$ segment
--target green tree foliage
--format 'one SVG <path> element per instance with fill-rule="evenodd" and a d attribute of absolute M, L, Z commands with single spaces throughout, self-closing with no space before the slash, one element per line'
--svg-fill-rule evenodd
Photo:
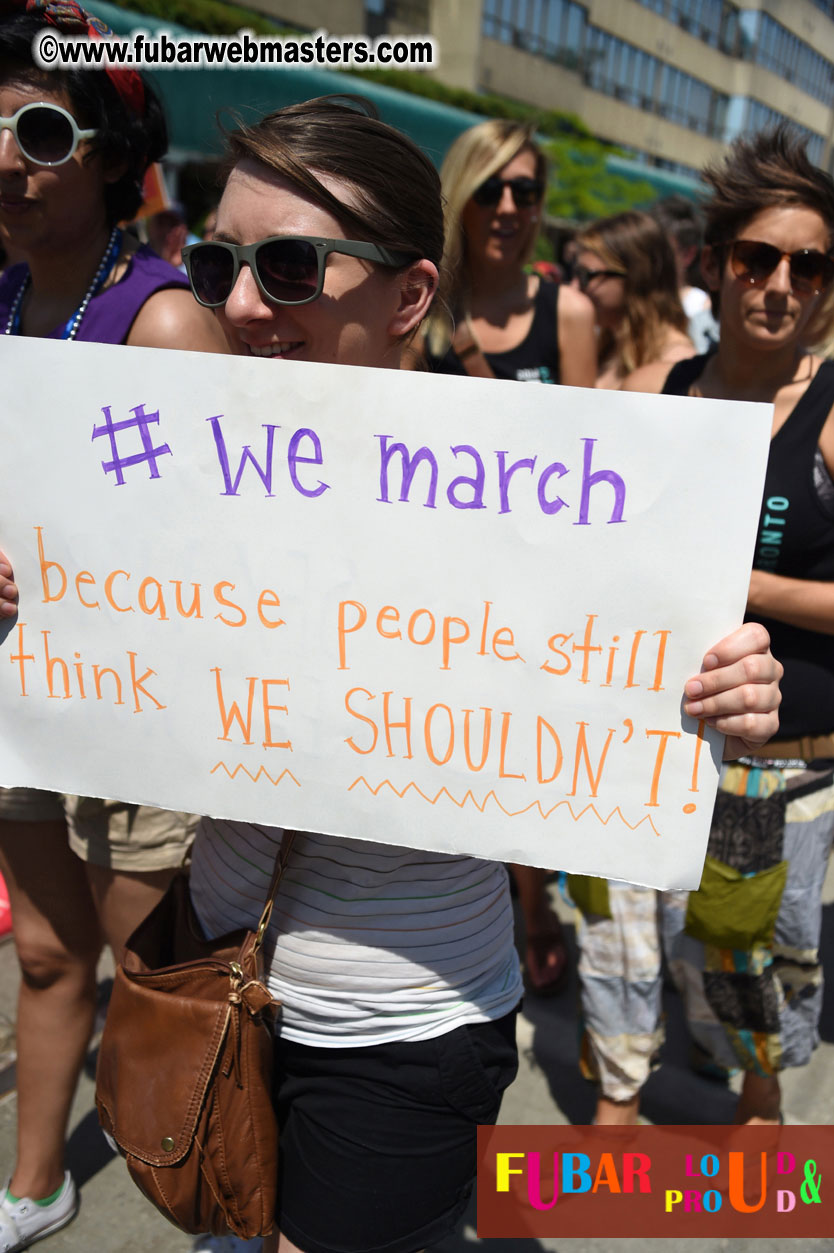
<path fill-rule="evenodd" d="M 278 34 L 283 29 L 269 19 L 246 8 L 220 0 L 106 0 L 115 7 L 144 14 L 161 21 L 177 24 L 199 31 L 214 35 L 234 34 L 244 27 L 258 34 Z"/>
<path fill-rule="evenodd" d="M 648 180 L 634 180 L 607 170 L 605 162 L 608 155 L 619 151 L 594 139 L 573 139 L 567 140 L 554 140 L 545 144 L 550 170 L 546 200 L 546 211 L 551 217 L 570 220 L 587 221 L 651 204 L 657 197 L 657 191 Z"/>

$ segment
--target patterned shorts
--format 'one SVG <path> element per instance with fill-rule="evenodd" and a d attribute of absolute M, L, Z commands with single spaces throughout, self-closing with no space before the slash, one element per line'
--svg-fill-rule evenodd
<path fill-rule="evenodd" d="M 730 764 L 722 769 L 701 887 L 697 892 L 659 891 L 610 881 L 606 892 L 570 877 L 568 882 L 580 911 L 578 931 L 583 1024 L 582 1069 L 597 1080 L 609 1100 L 628 1100 L 639 1092 L 662 1045 L 661 988 L 663 954 L 683 997 L 690 1034 L 703 1051 L 718 1064 L 772 1076 L 785 1067 L 805 1065 L 817 1044 L 823 985 L 818 946 L 822 919 L 821 893 L 834 833 L 834 763 L 814 763 L 814 768 Z"/>

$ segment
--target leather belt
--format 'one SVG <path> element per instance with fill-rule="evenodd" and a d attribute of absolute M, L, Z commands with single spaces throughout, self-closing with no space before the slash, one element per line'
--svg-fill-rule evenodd
<path fill-rule="evenodd" d="M 834 758 L 834 733 L 820 736 L 804 736 L 797 739 L 775 739 L 755 750 L 755 756 L 774 759 L 800 759 L 808 762 L 820 759 Z"/>

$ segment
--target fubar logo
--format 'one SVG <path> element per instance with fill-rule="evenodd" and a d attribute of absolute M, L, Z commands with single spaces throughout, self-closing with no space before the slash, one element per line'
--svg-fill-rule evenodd
<path fill-rule="evenodd" d="M 822 1181 L 834 1171 L 834 1127 L 746 1127 L 698 1126 L 632 1127 L 516 1126 L 478 1129 L 478 1237 L 681 1236 L 700 1238 L 774 1236 L 814 1238 L 831 1235 L 834 1222 Z"/>

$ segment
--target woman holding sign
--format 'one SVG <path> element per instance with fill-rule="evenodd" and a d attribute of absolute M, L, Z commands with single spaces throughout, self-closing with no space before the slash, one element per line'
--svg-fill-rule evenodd
<path fill-rule="evenodd" d="M 626 389 L 774 404 L 773 434 L 748 602 L 748 615 L 765 623 L 784 669 L 780 737 L 724 766 L 700 892 L 663 895 L 659 922 L 656 897 L 632 888 L 632 905 L 606 919 L 597 907 L 584 911 L 583 991 L 589 1060 L 602 1083 L 598 1121 L 633 1121 L 653 1045 L 659 1041 L 659 942 L 638 987 L 632 963 L 616 973 L 612 952 L 627 953 L 637 931 L 645 930 L 647 953 L 660 925 L 673 972 L 687 999 L 693 1041 L 713 1066 L 744 1070 L 737 1122 L 776 1122 L 780 1117 L 780 1069 L 806 1064 L 817 1043 L 822 994 L 820 959 L 821 892 L 834 831 L 834 367 L 808 349 L 830 332 L 834 233 L 834 180 L 809 162 L 803 144 L 785 128 L 736 143 L 725 161 L 704 171 L 713 194 L 704 207 L 708 226 L 701 271 L 720 304 L 721 343 L 713 355 L 636 371 Z M 602 1006 L 626 1006 L 614 1022 Z M 595 966 L 595 952 L 605 964 L 605 978 Z"/>
<path fill-rule="evenodd" d="M 476 1124 L 495 1122 L 503 1090 L 515 1074 L 514 1016 L 521 991 L 506 873 L 499 863 L 368 842 L 360 838 L 298 833 L 275 904 L 270 931 L 269 987 L 284 1005 L 276 1053 L 276 1101 L 281 1127 L 278 1227 L 264 1247 L 284 1253 L 412 1253 L 447 1236 L 463 1211 L 474 1180 Z M 407 138 L 338 97 L 293 105 L 229 136 L 231 172 L 219 207 L 216 238 L 187 249 L 186 262 L 196 299 L 214 310 L 234 353 L 272 361 L 278 395 L 284 360 L 399 368 L 434 295 L 444 242 L 439 180 L 429 161 Z M 202 924 L 209 935 L 257 922 L 281 834 L 279 828 L 204 818 L 195 843 L 191 890 Z M 719 644 L 695 684 L 699 709 L 726 733 L 744 735 L 747 749 L 774 734 L 778 671 L 762 628 L 748 625 Z M 13 613 L 16 593 L 7 564 L 0 569 L 0 601 Z"/>
<path fill-rule="evenodd" d="M 132 71 L 42 71 L 32 62 L 32 40 L 45 31 L 100 36 L 103 24 L 70 2 L 2 5 L 15 14 L 0 22 L 0 238 L 19 260 L 0 277 L 0 334 L 26 336 L 222 351 L 225 347 L 211 316 L 194 302 L 183 277 L 145 248 L 137 249 L 117 224 L 138 211 L 145 169 L 166 150 L 166 132 L 160 104 L 140 75 Z M 23 972 L 18 1011 L 18 1157 L 8 1185 L 0 1197 L 0 1248 L 14 1249 L 69 1222 L 77 1207 L 76 1188 L 64 1165 L 64 1139 L 72 1099 L 96 1013 L 96 967 L 103 936 L 118 954 L 128 934 L 159 898 L 187 851 L 194 825 L 191 816 L 85 798 L 66 798 L 73 821 L 69 847 L 64 797 L 52 792 L 0 788 L 0 868 L 10 890 L 16 942 Z"/>

